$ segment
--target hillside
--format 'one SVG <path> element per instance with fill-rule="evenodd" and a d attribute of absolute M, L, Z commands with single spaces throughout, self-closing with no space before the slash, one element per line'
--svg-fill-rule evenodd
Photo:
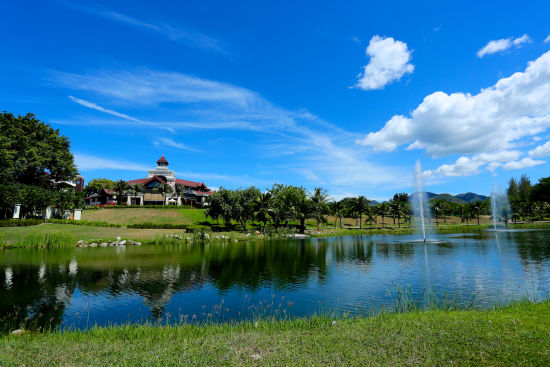
<path fill-rule="evenodd" d="M 483 201 L 487 199 L 489 197 L 483 195 L 477 194 L 470 192 L 467 193 L 455 195 L 455 197 L 460 199 L 468 203 L 473 202 L 479 200 L 479 201 Z"/>
<path fill-rule="evenodd" d="M 473 202 L 477 200 L 482 201 L 486 200 L 488 197 L 486 196 L 470 192 L 462 194 L 454 195 L 455 196 L 445 193 L 441 194 L 437 194 L 430 192 L 426 192 L 427 199 L 432 200 L 445 200 L 447 201 L 461 204 Z M 411 199 L 415 200 L 417 193 L 416 193 L 411 194 Z"/>

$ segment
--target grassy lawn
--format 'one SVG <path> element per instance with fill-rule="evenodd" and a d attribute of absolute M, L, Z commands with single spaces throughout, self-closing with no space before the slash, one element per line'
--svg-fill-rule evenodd
<path fill-rule="evenodd" d="M 0 366 L 32 365 L 37 366 L 208 366 L 229 365 L 246 366 L 250 365 L 273 366 L 355 366 L 378 365 L 400 366 L 407 365 L 431 366 L 466 365 L 548 366 L 550 362 L 550 302 L 538 304 L 521 303 L 490 311 L 434 311 L 403 314 L 384 314 L 372 317 L 334 321 L 326 317 L 288 321 L 260 321 L 256 324 L 160 327 L 148 326 L 128 326 L 77 332 L 36 333 L 19 336 L 7 335 L 0 338 Z"/>
<path fill-rule="evenodd" d="M 0 236 L 9 243 L 15 243 L 20 240 L 29 235 L 40 235 L 61 233 L 65 235 L 74 237 L 74 243 L 78 240 L 94 240 L 98 239 L 109 240 L 113 240 L 118 236 L 123 238 L 141 241 L 153 239 L 157 236 L 166 234 L 181 233 L 181 230 L 158 229 L 129 229 L 123 228 L 101 227 L 74 225 L 45 223 L 36 226 L 18 227 L 0 227 Z"/>
<path fill-rule="evenodd" d="M 197 224 L 210 221 L 204 216 L 204 209 L 174 209 L 134 208 L 126 209 L 106 209 L 84 210 L 82 214 L 82 220 L 93 221 L 101 221 L 105 222 L 125 225 L 149 222 L 157 224 L 184 224 L 186 225 Z"/>

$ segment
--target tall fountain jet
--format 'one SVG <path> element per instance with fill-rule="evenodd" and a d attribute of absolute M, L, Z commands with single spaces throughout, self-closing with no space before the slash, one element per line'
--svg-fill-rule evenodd
<path fill-rule="evenodd" d="M 493 190 L 491 194 L 491 214 L 493 226 L 494 231 L 497 231 L 497 223 L 500 217 L 504 222 L 507 227 L 507 222 L 511 216 L 511 211 L 507 195 L 499 193 L 496 183 L 493 186 Z"/>
<path fill-rule="evenodd" d="M 423 241 L 426 242 L 427 240 L 426 222 L 429 222 L 430 217 L 426 194 L 423 187 L 423 177 L 421 164 L 418 160 L 415 165 L 414 175 L 415 193 L 412 198 L 412 205 L 415 217 L 419 218 L 419 223 L 417 223 L 421 230 Z"/>

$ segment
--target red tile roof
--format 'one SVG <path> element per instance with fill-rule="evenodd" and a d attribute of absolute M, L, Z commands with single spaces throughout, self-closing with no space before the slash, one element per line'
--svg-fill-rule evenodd
<path fill-rule="evenodd" d="M 152 176 L 154 177 L 143 178 L 141 179 L 131 180 L 127 182 L 130 185 L 137 184 L 141 184 L 145 185 L 154 180 L 156 180 L 163 184 L 164 184 L 167 182 L 164 180 L 159 176 Z"/>
<path fill-rule="evenodd" d="M 168 166 L 168 162 L 165 158 L 163 154 L 162 156 L 157 162 L 157 164 L 164 163 L 166 163 Z"/>
<path fill-rule="evenodd" d="M 196 182 L 187 180 L 179 179 L 176 178 L 176 184 L 179 184 L 190 187 L 200 187 L 201 185 L 201 183 Z M 202 185 L 204 185 L 203 183 Z"/>

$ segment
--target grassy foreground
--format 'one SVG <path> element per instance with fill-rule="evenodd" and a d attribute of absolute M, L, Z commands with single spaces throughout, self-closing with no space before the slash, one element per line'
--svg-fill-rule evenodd
<path fill-rule="evenodd" d="M 520 303 L 489 311 L 434 311 L 399 314 L 383 314 L 373 317 L 350 319 L 313 318 L 290 321 L 260 321 L 256 324 L 162 327 L 148 326 L 129 326 L 93 329 L 85 332 L 69 332 L 39 333 L 16 336 L 11 335 L 0 337 L 0 366 L 32 365 L 37 366 L 105 366 L 109 365 L 154 366 L 259 365 L 265 366 L 284 365 L 294 366 L 321 365 L 325 366 L 406 365 L 438 366 L 443 365 L 550 365 L 550 302 L 538 303 Z"/>

